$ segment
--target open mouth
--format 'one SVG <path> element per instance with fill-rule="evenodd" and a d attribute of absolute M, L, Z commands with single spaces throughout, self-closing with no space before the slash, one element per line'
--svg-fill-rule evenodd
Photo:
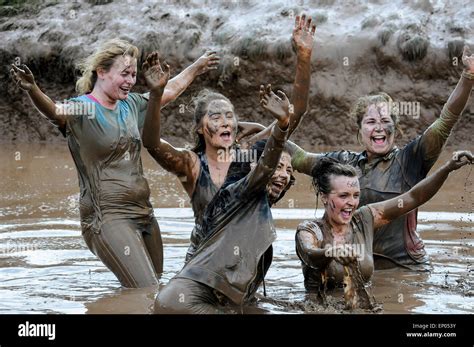
<path fill-rule="evenodd" d="M 225 131 L 220 134 L 221 139 L 223 139 L 225 141 L 231 141 L 231 132 L 229 131 Z"/>
<path fill-rule="evenodd" d="M 377 145 L 384 145 L 386 140 L 386 136 L 382 135 L 376 135 L 371 138 L 373 142 Z"/>
<path fill-rule="evenodd" d="M 272 182 L 272 184 L 273 190 L 279 191 L 278 192 L 283 190 L 285 186 L 285 184 L 283 182 L 275 181 L 276 182 Z"/>
<path fill-rule="evenodd" d="M 341 209 L 341 214 L 344 219 L 349 219 L 351 216 L 353 209 L 343 209 L 342 211 Z"/>
<path fill-rule="evenodd" d="M 129 93 L 130 92 L 130 88 L 124 87 L 120 87 L 120 90 L 124 92 L 125 93 Z"/>

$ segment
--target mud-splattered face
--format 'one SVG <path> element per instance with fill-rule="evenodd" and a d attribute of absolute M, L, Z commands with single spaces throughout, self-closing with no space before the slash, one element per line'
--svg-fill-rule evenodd
<path fill-rule="evenodd" d="M 103 90 L 108 97 L 113 100 L 126 100 L 131 89 L 136 84 L 137 64 L 137 60 L 128 55 L 117 57 L 110 70 L 106 72 L 100 69 L 97 70 L 98 77 L 101 81 Z"/>
<path fill-rule="evenodd" d="M 325 207 L 325 211 L 331 223 L 338 225 L 347 224 L 350 222 L 353 215 L 359 204 L 360 192 L 359 182 L 357 177 L 337 176 L 331 175 L 331 185 L 332 191 L 328 194 L 322 194 L 322 199 Z"/>
<path fill-rule="evenodd" d="M 237 130 L 237 120 L 235 116 L 233 106 L 228 102 L 224 100 L 214 100 L 209 103 L 207 114 L 202 119 L 202 127 L 197 131 L 203 135 L 207 146 L 211 146 L 218 149 L 229 148 L 234 143 Z"/>
<path fill-rule="evenodd" d="M 361 122 L 360 136 L 362 145 L 364 146 L 369 155 L 382 156 L 388 153 L 393 148 L 394 142 L 395 125 L 390 115 L 389 110 L 388 103 L 384 103 L 380 103 L 369 105 L 367 112 Z"/>
<path fill-rule="evenodd" d="M 293 168 L 291 165 L 291 157 L 289 153 L 283 152 L 281 155 L 279 163 L 270 181 L 267 185 L 266 189 L 271 203 L 277 200 L 281 194 L 290 182 L 291 176 L 293 173 Z"/>

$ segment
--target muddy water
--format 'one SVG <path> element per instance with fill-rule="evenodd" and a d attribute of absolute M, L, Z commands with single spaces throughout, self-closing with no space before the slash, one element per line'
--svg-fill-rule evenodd
<path fill-rule="evenodd" d="M 77 174 L 67 148 L 62 145 L 3 145 L 0 150 L 0 313 L 150 313 L 157 288 L 133 289 L 121 289 L 118 281 L 87 248 L 81 236 L 79 223 Z M 474 173 L 470 175 L 470 167 L 451 174 L 440 193 L 421 209 L 419 229 L 431 259 L 430 272 L 417 273 L 402 269 L 379 270 L 374 274 L 372 291 L 377 301 L 383 304 L 383 313 L 474 313 L 473 247 Z M 300 220 L 315 218 L 315 200 L 308 177 L 297 175 L 297 184 L 274 210 L 278 236 L 274 246 L 274 261 L 266 280 L 268 298 L 261 299 L 256 308 L 247 308 L 248 313 L 265 313 L 338 312 L 343 296 L 343 291 L 332 293 L 333 309 L 327 310 L 303 304 L 305 297 L 300 266 L 294 248 L 294 231 Z M 152 201 L 163 235 L 165 265 L 161 284 L 165 284 L 182 267 L 190 233 L 193 226 L 189 202 L 176 179 L 159 168 L 147 154 L 143 154 L 144 168 L 152 190 Z M 442 157 L 444 163 L 450 154 L 447 150 Z M 317 210 L 317 216 L 321 216 L 323 211 Z"/>

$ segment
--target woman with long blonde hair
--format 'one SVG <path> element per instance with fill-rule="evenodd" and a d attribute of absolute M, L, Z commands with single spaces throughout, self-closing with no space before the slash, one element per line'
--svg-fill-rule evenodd
<path fill-rule="evenodd" d="M 82 74 L 76 85 L 79 96 L 57 105 L 39 89 L 29 68 L 25 65 L 19 67 L 12 65 L 11 74 L 21 89 L 26 91 L 35 107 L 67 137 L 69 148 L 78 171 L 80 191 L 80 211 L 82 234 L 88 247 L 117 277 L 124 287 L 143 287 L 156 285 L 163 268 L 163 249 L 160 231 L 150 203 L 150 190 L 144 175 L 140 156 L 141 150 L 141 131 L 143 127 L 149 96 L 130 92 L 136 81 L 138 48 L 124 40 L 112 39 L 103 44 L 79 66 Z M 214 52 L 207 52 L 193 64 L 172 80 L 164 92 L 162 105 L 165 105 L 179 96 L 197 75 L 215 68 L 219 59 Z"/>

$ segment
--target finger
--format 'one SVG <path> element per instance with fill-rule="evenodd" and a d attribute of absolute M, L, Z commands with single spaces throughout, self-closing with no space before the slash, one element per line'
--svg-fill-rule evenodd
<path fill-rule="evenodd" d="M 276 94 L 272 91 L 270 92 L 270 96 L 276 100 L 281 101 L 283 100 Z"/>
<path fill-rule="evenodd" d="M 311 32 L 311 35 L 314 36 L 316 30 L 316 26 L 317 25 L 313 24 Z"/>
<path fill-rule="evenodd" d="M 306 14 L 303 13 L 301 19 L 299 27 L 299 29 L 303 29 L 304 24 L 305 26 L 306 18 Z"/>
<path fill-rule="evenodd" d="M 142 65 L 142 69 L 143 71 L 147 71 L 149 69 L 149 65 L 147 61 L 145 61 Z"/>
<path fill-rule="evenodd" d="M 295 18 L 295 21 L 294 30 L 297 30 L 299 27 L 300 20 L 300 16 L 298 14 Z"/>
<path fill-rule="evenodd" d="M 265 89 L 264 85 L 260 85 L 259 96 L 261 100 L 265 94 Z"/>
<path fill-rule="evenodd" d="M 271 84 L 267 84 L 266 89 L 266 94 L 270 94 L 272 91 Z"/>
<path fill-rule="evenodd" d="M 169 77 L 170 71 L 170 66 L 165 62 L 163 63 L 164 67 L 164 70 L 163 70 L 165 74 L 167 74 Z"/>
<path fill-rule="evenodd" d="M 287 96 L 286 95 L 283 91 L 279 90 L 277 92 L 278 97 L 282 100 L 288 100 Z"/>
<path fill-rule="evenodd" d="M 309 31 L 311 27 L 312 19 L 313 18 L 309 17 L 306 23 L 305 27 L 306 31 Z"/>
<path fill-rule="evenodd" d="M 27 74 L 32 75 L 32 73 L 30 69 L 29 69 L 27 65 L 23 64 L 22 65 L 22 66 L 24 70 Z"/>

